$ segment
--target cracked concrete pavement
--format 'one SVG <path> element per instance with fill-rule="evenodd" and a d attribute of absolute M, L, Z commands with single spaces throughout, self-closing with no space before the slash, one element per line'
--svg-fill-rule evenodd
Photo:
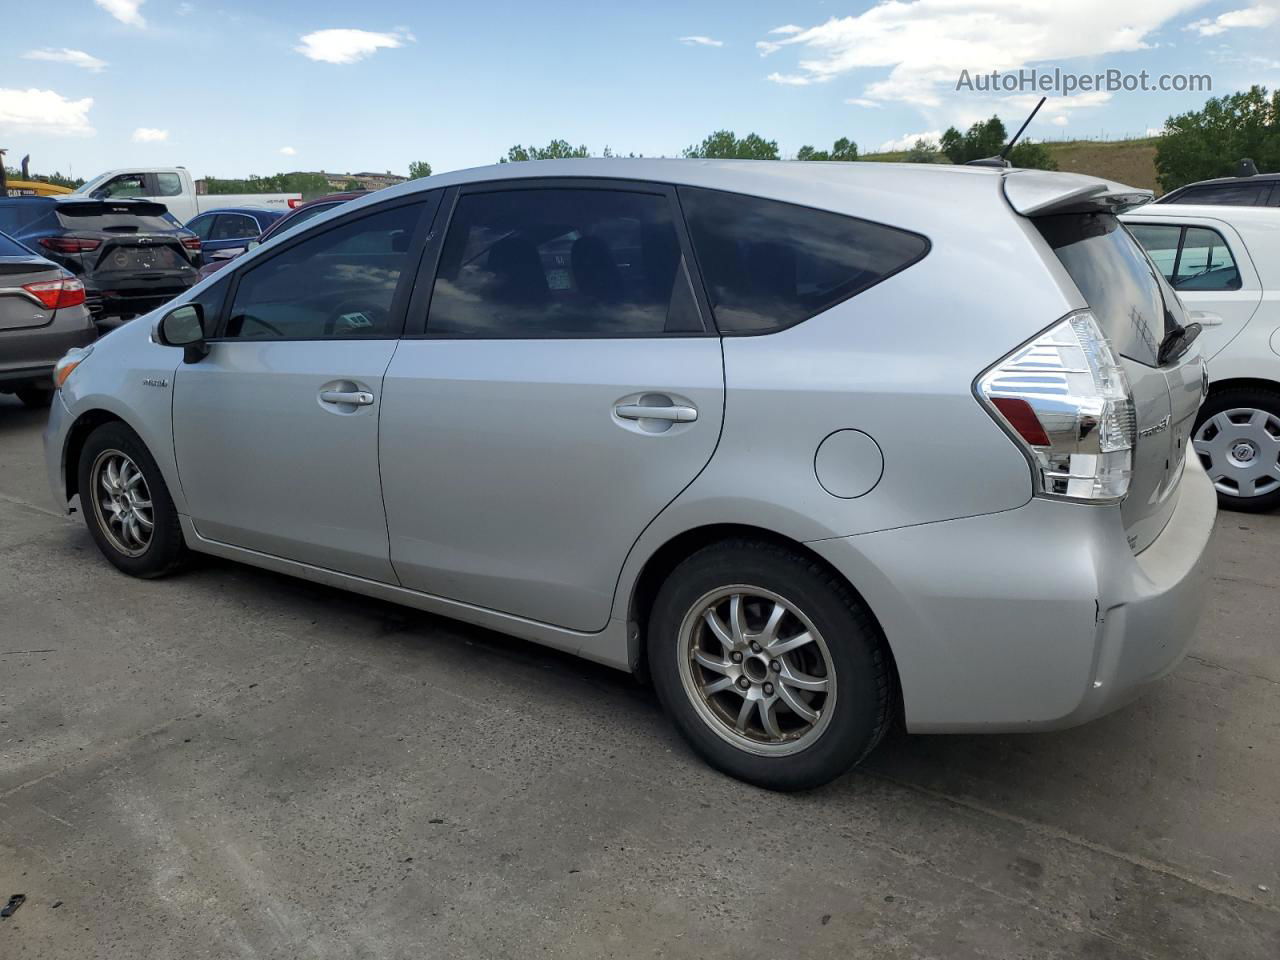
<path fill-rule="evenodd" d="M 38 441 L 42 417 L 0 396 L 0 902 L 21 891 L 29 900 L 0 926 L 0 954 L 7 960 L 77 958 L 369 957 L 621 957 L 1274 958 L 1280 953 L 1280 516 L 1221 515 L 1213 594 L 1191 657 L 1136 705 L 1086 727 L 1049 735 L 890 738 L 863 768 L 807 796 L 774 796 L 716 775 L 690 754 L 663 718 L 651 693 L 619 673 L 447 620 L 216 560 L 164 582 L 131 581 L 106 565 L 78 521 L 60 517 L 45 486 Z"/>

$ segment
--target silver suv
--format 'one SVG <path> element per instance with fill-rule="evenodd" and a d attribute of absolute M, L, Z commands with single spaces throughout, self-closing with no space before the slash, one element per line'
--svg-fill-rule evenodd
<path fill-rule="evenodd" d="M 122 571 L 151 578 L 175 569 L 189 551 L 213 554 L 458 618 L 648 676 L 689 744 L 717 768 L 768 788 L 803 789 L 834 778 L 872 750 L 896 716 L 915 732 L 1034 730 L 1074 725 L 1117 707 L 1176 664 L 1193 634 L 1204 594 L 1215 492 L 1186 442 L 1205 388 L 1204 366 L 1177 298 L 1113 213 L 1136 197 L 1119 185 L 1077 176 L 970 167 L 583 159 L 506 165 L 419 180 L 354 201 L 258 248 L 175 302 L 63 360 L 46 440 L 50 477 L 60 500 L 79 505 L 103 554 Z"/>

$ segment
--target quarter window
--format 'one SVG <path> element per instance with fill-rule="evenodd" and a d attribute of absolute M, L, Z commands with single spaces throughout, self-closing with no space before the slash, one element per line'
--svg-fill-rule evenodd
<path fill-rule="evenodd" d="M 706 189 L 681 187 L 679 194 L 717 325 L 722 333 L 768 333 L 794 325 L 824 311 L 919 260 L 928 250 L 928 242 L 917 234 L 851 217 L 777 201 Z"/>
<path fill-rule="evenodd" d="M 400 324 L 393 314 L 394 296 L 408 264 L 413 235 L 424 205 L 412 204 L 369 215 L 310 236 L 246 270 L 237 287 L 223 337 L 237 339 L 395 338 L 400 335 Z"/>
<path fill-rule="evenodd" d="M 667 196 L 658 194 L 597 189 L 545 188 L 466 194 L 457 201 L 442 251 L 426 326 L 428 336 L 507 338 L 645 336 L 703 332 Z"/>

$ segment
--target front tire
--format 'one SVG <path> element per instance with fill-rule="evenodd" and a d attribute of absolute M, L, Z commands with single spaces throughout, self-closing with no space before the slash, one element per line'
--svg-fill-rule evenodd
<path fill-rule="evenodd" d="M 1193 434 L 1194 448 L 1216 488 L 1220 505 L 1226 509 L 1248 512 L 1265 512 L 1280 506 L 1280 392 L 1259 388 L 1232 388 L 1211 394 L 1202 407 Z"/>
<path fill-rule="evenodd" d="M 153 578 L 165 575 L 180 565 L 187 555 L 177 513 L 158 466 L 137 434 L 123 423 L 111 422 L 100 426 L 89 435 L 82 450 L 78 466 L 78 486 L 82 509 L 89 532 L 106 558 L 121 571 L 137 577 Z"/>
<path fill-rule="evenodd" d="M 694 750 L 714 767 L 734 777 L 770 789 L 789 791 L 817 787 L 842 774 L 873 750 L 889 727 L 892 710 L 892 675 L 886 643 L 865 605 L 842 580 L 821 564 L 768 541 L 736 540 L 707 546 L 677 565 L 660 589 L 649 618 L 648 641 L 649 665 L 660 700 Z"/>

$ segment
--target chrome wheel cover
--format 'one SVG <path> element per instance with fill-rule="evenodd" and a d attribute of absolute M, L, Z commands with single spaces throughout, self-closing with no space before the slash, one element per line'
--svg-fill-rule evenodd
<path fill-rule="evenodd" d="M 154 525 L 154 517 L 150 492 L 142 472 L 128 455 L 116 449 L 109 449 L 100 453 L 94 460 L 89 473 L 90 495 L 96 521 L 113 548 L 127 557 L 140 557 L 150 546 Z"/>
<path fill-rule="evenodd" d="M 1251 408 L 1236 408 L 1223 411 L 1205 421 L 1195 433 L 1193 445 L 1205 469 L 1219 492 L 1233 497 L 1248 498 L 1266 495 L 1280 488 L 1280 418 L 1268 411 Z"/>
<path fill-rule="evenodd" d="M 706 593 L 691 606 L 681 624 L 677 652 L 681 681 L 687 696 L 702 720 L 721 738 L 741 750 L 761 756 L 791 755 L 812 746 L 828 727 L 837 694 L 836 674 L 830 652 L 820 632 L 795 604 L 770 590 L 750 585 L 729 585 Z"/>

